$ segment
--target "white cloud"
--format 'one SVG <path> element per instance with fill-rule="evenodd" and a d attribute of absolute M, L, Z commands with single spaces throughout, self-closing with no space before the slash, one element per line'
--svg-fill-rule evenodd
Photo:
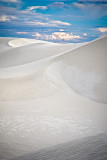
<path fill-rule="evenodd" d="M 63 29 L 59 29 L 60 33 L 61 32 L 65 31 Z"/>
<path fill-rule="evenodd" d="M 27 25 L 34 25 L 39 26 L 52 27 L 58 27 L 56 26 L 58 25 L 47 22 L 35 21 L 29 21 L 28 20 Z"/>
<path fill-rule="evenodd" d="M 103 16 L 107 15 L 107 3 L 100 3 L 100 6 L 99 3 L 95 3 L 95 2 L 96 1 L 92 0 L 94 2 L 92 3 L 86 3 L 86 0 L 82 3 L 78 3 L 80 2 L 74 3 L 73 4 L 75 7 L 80 9 L 83 10 L 84 14 L 83 17 L 85 18 L 89 18 L 93 19 L 100 18 Z"/>
<path fill-rule="evenodd" d="M 94 2 L 92 3 L 99 2 L 107 2 L 107 0 L 79 0 L 79 2 L 85 2 L 83 3 L 90 2 Z"/>
<path fill-rule="evenodd" d="M 18 34 L 27 34 L 29 32 L 15 32 Z"/>
<path fill-rule="evenodd" d="M 63 26 L 61 25 L 66 26 L 72 25 L 71 24 L 67 22 L 57 21 L 53 21 L 55 20 L 51 21 L 53 20 L 45 22 L 39 21 L 28 21 L 27 24 L 32 25 L 45 26 L 50 27 L 52 27 Z"/>
<path fill-rule="evenodd" d="M 63 3 L 64 2 L 55 2 L 47 6 L 52 7 L 57 7 L 61 8 L 64 7 L 68 7 L 68 5 Z"/>
<path fill-rule="evenodd" d="M 7 17 L 9 16 L 4 15 L 2 16 L 0 16 L 0 21 L 2 22 L 9 21 L 11 20 Z"/>
<path fill-rule="evenodd" d="M 9 16 L 9 18 L 14 20 L 17 19 L 19 19 L 15 16 Z"/>
<path fill-rule="evenodd" d="M 0 0 L 3 2 L 9 2 L 16 3 L 20 1 L 18 0 Z"/>
<path fill-rule="evenodd" d="M 55 2 L 46 6 L 32 6 L 27 8 L 29 9 L 25 9 L 28 11 L 38 9 L 45 10 L 52 7 L 59 7 L 60 8 L 65 7 L 69 7 L 69 5 L 65 4 L 62 2 Z"/>
<path fill-rule="evenodd" d="M 75 39 L 79 39 L 82 38 L 78 35 L 74 35 L 71 33 L 59 32 L 55 32 L 50 35 L 45 34 L 41 34 L 37 32 L 36 33 L 36 34 L 32 36 L 34 36 L 38 39 L 52 40 L 63 40 L 67 41 Z"/>
<path fill-rule="evenodd" d="M 101 32 L 104 33 L 102 32 L 107 32 L 107 28 L 97 28 L 96 30 Z"/>
<path fill-rule="evenodd" d="M 75 7 L 76 6 L 78 8 L 85 8 L 86 6 L 84 4 L 80 3 L 73 3 Z"/>
<path fill-rule="evenodd" d="M 2 15 L 1 17 L 0 15 L 0 21 L 3 22 L 9 21 L 17 19 L 17 17 L 13 16 Z"/>
<path fill-rule="evenodd" d="M 83 36 L 87 36 L 87 33 L 83 33 Z"/>
<path fill-rule="evenodd" d="M 67 25 L 67 26 L 71 25 L 71 24 L 67 22 L 57 21 L 50 21 L 50 23 L 54 24 L 63 25 Z"/>
<path fill-rule="evenodd" d="M 28 11 L 36 9 L 40 9 L 45 10 L 48 8 L 45 6 L 33 6 L 31 7 L 30 7 L 27 9 Z"/>

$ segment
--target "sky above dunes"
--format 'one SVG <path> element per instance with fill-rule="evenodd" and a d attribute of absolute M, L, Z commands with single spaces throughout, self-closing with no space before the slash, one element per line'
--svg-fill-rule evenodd
<path fill-rule="evenodd" d="M 80 42 L 89 41 L 107 33 L 107 0 L 55 0 L 57 1 L 51 0 L 0 0 L 0 36 L 3 37 L 19 37 L 28 38 L 39 39 L 57 42 Z"/>

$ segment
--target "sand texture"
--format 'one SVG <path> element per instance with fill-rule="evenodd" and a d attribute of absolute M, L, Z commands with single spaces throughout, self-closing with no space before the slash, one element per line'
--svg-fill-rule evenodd
<path fill-rule="evenodd" d="M 75 43 L 61 44 L 37 40 L 14 38 L 0 38 L 0 160 L 6 159 L 21 160 L 44 160 L 75 160 L 99 160 L 107 158 L 107 154 L 106 150 L 107 146 L 107 82 L 107 37 L 103 37 L 87 43 Z"/>

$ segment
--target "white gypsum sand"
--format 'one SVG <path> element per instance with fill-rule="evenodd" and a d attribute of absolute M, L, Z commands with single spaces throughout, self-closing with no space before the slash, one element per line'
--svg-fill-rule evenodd
<path fill-rule="evenodd" d="M 36 151 L 47 147 L 82 138 L 102 133 L 107 133 L 107 129 L 106 125 L 107 121 L 106 115 L 107 111 L 107 94 L 106 90 L 107 74 L 106 62 L 107 58 L 106 52 L 107 48 L 106 44 L 107 38 L 105 37 L 88 43 L 78 44 L 58 44 L 46 42 L 36 43 L 37 42 L 30 44 L 28 39 L 23 41 L 23 39 L 2 38 L 0 39 L 3 49 L 0 53 L 0 158 L 5 159 L 14 158 L 30 152 Z M 8 46 L 9 42 L 11 42 L 12 46 Z M 25 41 L 27 42 L 25 46 Z"/>

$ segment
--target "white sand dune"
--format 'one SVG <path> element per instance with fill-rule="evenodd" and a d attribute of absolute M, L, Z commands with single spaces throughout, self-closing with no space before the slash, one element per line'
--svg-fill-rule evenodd
<path fill-rule="evenodd" d="M 42 41 L 39 43 L 37 43 L 41 41 L 35 40 L 34 39 L 35 44 L 28 44 L 28 42 L 31 43 L 31 40 L 19 39 L 13 39 L 0 38 L 2 39 L 2 43 L 4 43 L 9 49 L 5 51 L 0 50 L 0 78 L 18 77 L 31 74 L 38 70 L 39 69 L 44 68 L 50 60 L 56 57 L 65 53 L 70 50 L 77 48 L 82 45 L 84 45 L 87 43 L 69 44 L 58 44 L 50 42 Z M 14 47 L 18 45 L 19 43 L 21 46 L 16 48 Z M 9 45 L 11 42 L 11 48 Z M 6 48 L 5 45 L 4 48 Z M 25 42 L 26 44 L 25 46 Z M 27 41 L 27 44 L 26 42 Z"/>
<path fill-rule="evenodd" d="M 5 159 L 14 158 L 31 152 L 35 152 L 43 148 L 52 146 L 74 140 L 75 139 L 91 136 L 102 133 L 107 134 L 107 115 L 106 117 L 107 109 L 107 92 L 106 88 L 107 84 L 107 64 L 106 66 L 107 57 L 106 53 L 107 47 L 107 38 L 105 37 L 88 43 L 76 44 L 57 44 L 49 42 L 22 39 L 2 38 L 0 39 L 1 43 L 0 60 L 0 158 Z"/>
<path fill-rule="evenodd" d="M 21 44 L 20 47 L 13 47 L 15 46 L 20 43 L 20 39 L 16 39 L 18 40 L 13 40 L 9 41 L 7 45 L 12 42 L 13 46 L 12 44 L 11 50 L 10 50 L 3 52 L 1 50 L 0 55 L 0 68 L 4 68 L 9 67 L 22 65 L 44 59 L 51 57 L 59 56 L 59 55 L 64 53 L 70 50 L 72 50 L 82 45 L 84 45 L 84 43 L 72 44 L 63 44 L 51 43 L 47 42 L 43 43 L 43 41 L 40 43 L 36 42 L 36 40 L 34 40 L 35 43 L 30 44 L 31 40 L 29 41 L 27 41 L 26 45 L 23 44 L 23 40 L 21 40 Z M 4 41 L 4 38 L 3 39 Z"/>
<path fill-rule="evenodd" d="M 13 39 L 8 42 L 8 45 L 14 47 L 19 47 L 32 44 L 39 43 L 37 44 L 47 43 L 51 43 L 51 44 L 53 43 L 39 40 L 32 39 L 20 38 L 16 38 L 18 39 Z"/>
<path fill-rule="evenodd" d="M 73 52 L 70 51 L 63 55 L 59 57 L 56 61 L 56 63 L 60 61 L 62 63 L 61 68 L 61 74 L 67 84 L 78 93 L 91 99 L 98 101 L 98 102 L 107 103 L 107 63 L 107 38 L 105 37 L 106 38 L 98 39 L 98 40 L 85 45 L 86 46 L 82 46 L 72 51 Z"/>

